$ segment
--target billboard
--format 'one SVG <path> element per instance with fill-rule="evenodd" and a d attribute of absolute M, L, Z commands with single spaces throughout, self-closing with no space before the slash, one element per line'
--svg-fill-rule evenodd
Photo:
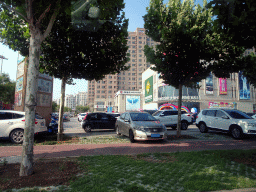
<path fill-rule="evenodd" d="M 136 96 L 126 95 L 126 110 L 139 110 L 140 108 L 140 96 Z"/>
<path fill-rule="evenodd" d="M 16 92 L 21 91 L 23 88 L 23 77 L 21 77 L 17 79 L 16 82 Z"/>
<path fill-rule="evenodd" d="M 250 89 L 249 82 L 248 84 L 246 77 L 241 73 L 243 72 L 239 72 L 239 95 L 240 99 L 242 99 L 246 100 L 250 99 Z"/>
<path fill-rule="evenodd" d="M 174 87 L 169 85 L 164 85 L 166 86 L 162 86 L 158 87 L 158 101 L 173 100 L 177 100 L 179 97 L 179 90 Z M 182 86 L 182 99 L 194 100 L 198 100 L 199 99 L 198 90 L 194 88 L 190 88 L 188 87 Z"/>
<path fill-rule="evenodd" d="M 234 102 L 209 102 L 209 108 L 222 108 L 220 107 L 229 108 L 233 108 L 231 109 L 236 108 L 236 103 Z"/>
<path fill-rule="evenodd" d="M 145 80 L 145 103 L 152 102 L 153 100 L 153 76 L 149 77 L 149 78 Z"/>
<path fill-rule="evenodd" d="M 226 95 L 227 93 L 227 82 L 226 78 L 219 78 L 219 94 L 222 95 Z"/>
<path fill-rule="evenodd" d="M 212 71 L 207 78 L 205 80 L 205 86 L 206 94 L 213 94 L 213 78 Z"/>

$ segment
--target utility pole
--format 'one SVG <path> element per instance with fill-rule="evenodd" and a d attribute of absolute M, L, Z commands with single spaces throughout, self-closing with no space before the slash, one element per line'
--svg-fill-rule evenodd
<path fill-rule="evenodd" d="M 1 74 L 2 76 L 2 72 L 3 60 L 4 59 L 8 60 L 8 58 L 6 58 L 2 55 L 0 55 L 0 59 L 2 59 L 1 66 Z"/>

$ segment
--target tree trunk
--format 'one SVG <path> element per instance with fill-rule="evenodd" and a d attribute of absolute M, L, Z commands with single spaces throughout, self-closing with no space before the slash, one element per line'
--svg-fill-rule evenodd
<path fill-rule="evenodd" d="M 182 84 L 179 84 L 179 92 L 178 107 L 178 117 L 177 132 L 177 136 L 180 136 L 181 134 L 181 112 L 182 98 Z"/>
<path fill-rule="evenodd" d="M 66 78 L 64 77 L 62 78 L 61 91 L 61 99 L 59 113 L 58 129 L 58 132 L 57 141 L 62 141 L 63 139 L 63 116 L 64 110 L 65 94 Z"/>
<path fill-rule="evenodd" d="M 31 32 L 29 54 L 29 61 L 27 71 L 27 83 L 26 87 L 25 108 L 25 125 L 23 142 L 22 153 L 22 160 L 20 170 L 20 176 L 27 176 L 32 174 L 33 172 L 33 153 L 34 133 L 35 121 L 36 99 L 36 95 L 38 87 L 39 64 L 39 60 L 41 41 L 42 36 L 39 30 L 33 30 Z"/>

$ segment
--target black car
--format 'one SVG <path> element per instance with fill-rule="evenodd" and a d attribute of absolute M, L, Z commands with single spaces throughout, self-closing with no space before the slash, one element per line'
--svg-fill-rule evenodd
<path fill-rule="evenodd" d="M 86 132 L 90 132 L 93 129 L 115 129 L 116 118 L 112 115 L 105 113 L 91 113 L 87 115 L 85 119 L 83 119 L 82 126 L 82 127 Z"/>

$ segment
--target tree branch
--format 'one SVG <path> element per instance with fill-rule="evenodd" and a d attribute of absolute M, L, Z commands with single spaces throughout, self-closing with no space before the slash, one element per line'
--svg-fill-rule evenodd
<path fill-rule="evenodd" d="M 28 18 L 18 11 L 13 8 L 9 5 L 8 5 L 5 3 L 1 1 L 0 0 L 0 4 L 2 4 L 2 6 L 6 7 L 9 11 L 13 11 L 14 12 L 18 15 L 19 15 L 27 22 L 28 22 Z"/>
<path fill-rule="evenodd" d="M 41 20 L 45 17 L 46 12 L 49 12 L 51 5 L 51 3 L 46 10 L 45 9 L 44 13 L 41 14 L 37 22 L 36 21 L 36 25 L 40 24 Z"/>
<path fill-rule="evenodd" d="M 45 32 L 44 32 L 42 41 L 48 36 L 51 31 L 53 25 L 56 17 L 58 13 L 60 8 L 60 4 L 61 0 L 58 0 L 57 4 L 56 2 L 56 8 L 55 6 L 54 12 L 52 16 Z"/>

